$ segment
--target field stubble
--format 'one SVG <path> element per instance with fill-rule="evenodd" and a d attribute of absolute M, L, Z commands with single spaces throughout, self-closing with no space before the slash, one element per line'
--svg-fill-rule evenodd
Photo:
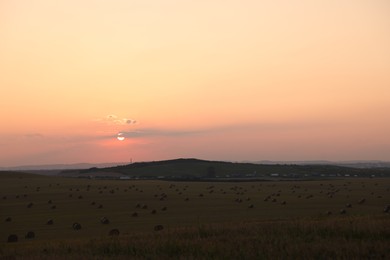
<path fill-rule="evenodd" d="M 390 202 L 390 179 L 355 179 L 284 182 L 220 183 L 147 181 L 118 181 L 77 179 L 50 177 L 12 176 L 1 176 L 0 219 L 0 257 L 40 258 L 103 258 L 107 257 L 160 258 L 178 257 L 189 258 L 284 258 L 385 258 L 390 256 L 390 224 L 389 215 L 382 211 Z M 18 243 L 6 243 L 9 234 L 17 234 Z M 108 233 L 113 227 L 121 231 L 118 237 L 109 237 Z M 35 231 L 35 239 L 24 239 L 27 231 Z M 74 222 L 80 223 L 82 228 L 78 231 L 71 228 Z M 163 225 L 163 230 L 154 232 L 155 225 Z M 110 220 L 108 224 L 101 224 L 102 216 Z M 46 225 L 49 219 L 53 220 L 53 225 Z M 340 210 L 345 210 L 345 214 L 340 214 Z"/>

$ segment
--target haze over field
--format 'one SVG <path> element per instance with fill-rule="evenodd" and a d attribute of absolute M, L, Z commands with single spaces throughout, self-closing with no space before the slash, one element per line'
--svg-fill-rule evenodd
<path fill-rule="evenodd" d="M 390 160 L 390 4 L 389 0 L 290 1 L 286 0 L 266 1 L 232 1 L 228 0 L 198 1 L 169 0 L 109 1 L 92 0 L 78 1 L 52 0 L 20 1 L 5 0 L 0 2 L 0 119 L 0 166 L 89 162 L 145 161 L 184 157 L 237 161 L 352 160 Z"/>

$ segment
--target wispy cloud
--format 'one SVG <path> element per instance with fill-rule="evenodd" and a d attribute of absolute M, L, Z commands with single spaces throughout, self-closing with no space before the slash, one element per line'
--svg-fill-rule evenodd
<path fill-rule="evenodd" d="M 205 133 L 208 131 L 202 130 L 176 130 L 160 129 L 155 128 L 151 129 L 139 129 L 131 131 L 120 131 L 121 135 L 127 138 L 134 138 L 147 137 L 168 136 L 176 137 L 181 136 L 185 136 L 197 134 Z"/>
<path fill-rule="evenodd" d="M 111 125 L 134 125 L 138 123 L 137 120 L 125 117 L 118 117 L 117 115 L 111 114 L 105 117 L 94 120 L 100 122 L 102 122 Z"/>
<path fill-rule="evenodd" d="M 37 133 L 27 133 L 29 134 L 25 134 L 24 137 L 31 138 L 43 138 L 44 136 L 43 134 Z"/>

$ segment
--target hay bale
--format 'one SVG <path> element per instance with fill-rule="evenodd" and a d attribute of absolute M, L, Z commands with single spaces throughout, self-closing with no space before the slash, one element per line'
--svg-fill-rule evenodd
<path fill-rule="evenodd" d="M 27 232 L 27 234 L 25 236 L 26 239 L 34 239 L 35 237 L 35 233 L 32 231 L 31 231 Z"/>
<path fill-rule="evenodd" d="M 104 218 L 101 218 L 100 222 L 103 224 L 109 224 L 110 222 L 106 217 L 102 217 Z"/>
<path fill-rule="evenodd" d="M 18 236 L 14 234 L 12 234 L 8 236 L 7 242 L 10 243 L 17 242 L 18 240 Z"/>
<path fill-rule="evenodd" d="M 114 237 L 119 236 L 120 233 L 118 229 L 113 229 L 109 231 L 109 236 Z"/>
<path fill-rule="evenodd" d="M 132 217 L 138 217 L 138 213 L 136 212 L 135 211 L 132 215 Z"/>
<path fill-rule="evenodd" d="M 12 220 L 12 218 L 11 217 L 7 217 L 5 220 L 5 222 L 11 222 Z"/>
<path fill-rule="evenodd" d="M 72 226 L 74 230 L 80 230 L 81 229 L 81 225 L 79 223 L 75 222 L 75 224 L 74 222 Z"/>
<path fill-rule="evenodd" d="M 31 208 L 33 205 L 33 203 L 31 201 L 27 206 L 27 208 Z"/>
<path fill-rule="evenodd" d="M 157 225 L 154 227 L 154 231 L 160 231 L 164 229 L 165 228 L 161 225 Z"/>
<path fill-rule="evenodd" d="M 46 223 L 46 225 L 53 225 L 54 223 L 55 222 L 51 219 L 49 219 Z"/>

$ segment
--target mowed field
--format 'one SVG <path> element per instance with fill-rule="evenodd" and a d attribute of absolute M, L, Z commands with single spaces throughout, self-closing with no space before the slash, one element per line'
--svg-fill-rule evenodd
<path fill-rule="evenodd" d="M 384 233 L 384 243 L 390 246 L 389 215 L 383 211 L 390 203 L 390 179 L 360 179 L 356 178 L 325 180 L 297 181 L 231 182 L 183 182 L 161 181 L 105 180 L 65 178 L 11 173 L 0 173 L 0 255 L 10 256 L 13 249 L 21 250 L 26 247 L 66 241 L 71 244 L 81 240 L 87 243 L 94 239 L 112 239 L 108 233 L 113 229 L 118 229 L 120 238 L 143 236 L 169 236 L 175 233 L 182 234 L 195 229 L 199 234 L 199 228 L 223 230 L 237 234 L 231 236 L 238 237 L 240 229 L 255 230 L 258 223 L 270 229 L 275 224 L 275 234 L 282 231 L 279 223 L 311 223 L 315 221 L 316 225 L 337 226 L 337 223 L 352 223 L 351 218 L 366 224 L 365 228 L 369 230 L 370 220 L 375 228 Z M 12 233 L 18 237 L 17 243 L 7 243 L 8 238 Z M 30 230 L 36 236 L 31 239 L 25 237 Z M 81 229 L 76 230 L 72 227 L 75 222 L 80 223 Z M 155 231 L 156 225 L 161 225 L 163 230 Z M 108 223 L 102 223 L 102 218 L 106 218 Z"/>

